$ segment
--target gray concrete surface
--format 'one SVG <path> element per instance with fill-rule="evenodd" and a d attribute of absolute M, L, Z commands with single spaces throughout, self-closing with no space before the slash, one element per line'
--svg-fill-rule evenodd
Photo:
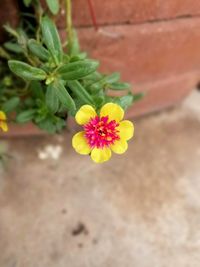
<path fill-rule="evenodd" d="M 61 136 L 7 140 L 2 142 L 8 146 L 8 152 L 14 157 L 7 162 L 6 169 L 1 172 L 0 183 L 0 267 L 200 267 L 200 108 L 200 94 L 196 91 L 181 105 L 174 109 L 140 119 L 135 121 L 136 133 L 135 137 L 130 143 L 128 152 L 123 156 L 114 156 L 111 161 L 103 165 L 96 165 L 90 161 L 89 157 L 80 156 L 73 151 L 70 144 L 70 134 L 65 133 Z M 54 155 L 51 148 L 46 148 L 50 144 L 53 148 Z M 59 147 L 64 147 L 61 152 Z"/>

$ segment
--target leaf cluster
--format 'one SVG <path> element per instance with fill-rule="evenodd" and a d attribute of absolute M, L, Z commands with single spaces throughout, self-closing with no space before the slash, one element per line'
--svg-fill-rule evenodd
<path fill-rule="evenodd" d="M 130 85 L 121 81 L 119 72 L 108 75 L 103 74 L 98 70 L 99 61 L 88 58 L 86 53 L 80 51 L 77 35 L 73 30 L 73 43 L 67 47 L 63 47 L 55 23 L 47 16 L 42 16 L 39 21 L 39 25 L 35 31 L 26 31 L 22 28 L 14 29 L 8 25 L 4 27 L 11 36 L 11 41 L 5 43 L 0 49 L 0 57 L 2 58 L 0 72 L 0 108 L 9 115 L 10 120 L 20 123 L 32 122 L 40 128 L 45 130 L 50 133 L 54 133 L 59 131 L 66 125 L 65 121 L 68 115 L 74 116 L 79 108 L 85 104 L 90 104 L 98 111 L 104 103 L 113 102 L 119 104 L 123 109 L 127 109 L 133 102 L 138 100 L 143 96 L 139 94 L 134 95 L 130 90 Z M 57 1 L 52 1 L 48 0 L 47 3 L 50 10 L 58 10 L 59 6 L 55 8 Z M 32 0 L 24 0 L 24 3 L 28 6 Z M 8 68 L 5 63 L 8 59 Z"/>

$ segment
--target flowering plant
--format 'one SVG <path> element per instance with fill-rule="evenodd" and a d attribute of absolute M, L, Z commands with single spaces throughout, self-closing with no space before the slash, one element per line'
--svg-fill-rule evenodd
<path fill-rule="evenodd" d="M 97 163 L 101 163 L 106 161 L 110 159 L 111 155 L 111 150 L 118 154 L 123 154 L 127 150 L 128 146 L 127 141 L 133 137 L 134 129 L 133 123 L 127 120 L 122 120 L 124 116 L 124 111 L 119 105 L 112 103 L 106 103 L 101 109 L 98 116 L 93 107 L 89 105 L 85 105 L 80 108 L 75 117 L 77 123 L 83 126 L 83 131 L 79 132 L 75 134 L 72 140 L 72 144 L 75 150 L 80 154 L 87 155 L 91 153 L 91 157 L 93 161 Z"/>
<path fill-rule="evenodd" d="M 116 109 L 121 115 L 131 104 L 141 98 L 142 94 L 133 94 L 128 83 L 120 82 L 120 73 L 115 73 L 107 75 L 98 71 L 99 61 L 88 58 L 86 53 L 80 50 L 79 44 L 76 32 L 72 27 L 71 10 L 71 0 L 66 0 L 67 41 L 62 43 L 56 26 L 53 21 L 47 13 L 57 14 L 59 9 L 59 0 L 45 0 L 50 11 L 44 12 L 39 0 L 22 0 L 26 6 L 33 5 L 35 13 L 30 15 L 32 19 L 31 23 L 25 17 L 22 21 L 19 28 L 15 29 L 6 24 L 5 28 L 12 38 L 0 48 L 0 54 L 2 67 L 0 73 L 0 126 L 3 130 L 7 130 L 5 120 L 20 123 L 32 122 L 40 128 L 50 133 L 55 133 L 61 131 L 66 125 L 66 118 L 69 116 L 76 116 L 77 121 L 80 122 L 80 115 L 84 110 L 92 114 L 91 118 L 84 124 L 85 136 L 88 141 L 91 149 L 93 148 L 91 156 L 96 161 L 101 161 L 106 159 L 97 160 L 93 155 L 98 147 L 98 149 L 112 146 L 113 151 L 120 151 L 114 148 L 114 143 L 119 142 L 123 126 L 132 127 L 129 123 L 122 122 L 109 114 L 113 114 L 112 105 L 107 103 L 115 103 Z M 96 134 L 91 135 L 91 127 L 100 127 L 101 123 L 106 130 L 106 139 L 102 139 Z M 73 140 L 73 144 L 76 150 L 81 150 L 75 144 L 81 135 L 79 133 Z M 123 92 L 119 97 L 113 94 L 114 91 Z M 97 117 L 95 111 L 100 112 L 100 117 Z M 102 111 L 107 107 L 106 114 Z M 97 137 L 97 141 L 92 139 Z"/>

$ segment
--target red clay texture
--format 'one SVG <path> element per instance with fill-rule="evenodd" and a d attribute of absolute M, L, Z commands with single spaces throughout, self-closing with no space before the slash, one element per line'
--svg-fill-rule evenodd
<path fill-rule="evenodd" d="M 200 18 L 196 18 L 194 19 L 180 19 L 175 22 L 173 21 L 154 23 L 149 23 L 141 25 L 111 26 L 101 28 L 100 32 L 96 32 L 91 28 L 81 29 L 78 31 L 82 48 L 82 49 L 87 51 L 91 57 L 99 59 L 101 61 L 102 71 L 108 72 L 115 71 L 121 71 L 123 79 L 137 83 L 142 83 L 162 79 L 172 75 L 178 75 L 190 71 L 200 69 Z M 64 30 L 60 32 L 62 36 L 66 34 Z"/>
<path fill-rule="evenodd" d="M 142 23 L 148 21 L 152 21 L 166 19 L 171 19 L 179 17 L 188 16 L 195 16 L 200 15 L 200 1 L 196 0 L 170 0 L 166 1 L 160 0 L 127 0 L 123 1 L 119 0 L 111 0 L 107 1 L 97 0 L 92 0 L 95 12 L 99 25 L 121 24 L 128 23 L 134 24 L 135 23 Z M 77 26 L 87 26 L 92 25 L 92 22 L 88 6 L 86 0 L 73 0 L 73 14 L 74 24 Z M 63 7 L 57 21 L 60 28 L 64 27 L 65 21 L 65 12 Z"/>

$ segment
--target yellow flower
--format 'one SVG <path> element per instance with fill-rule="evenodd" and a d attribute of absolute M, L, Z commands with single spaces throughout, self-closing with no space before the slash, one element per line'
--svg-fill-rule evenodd
<path fill-rule="evenodd" d="M 88 105 L 82 106 L 76 114 L 75 119 L 77 123 L 83 126 L 83 131 L 79 132 L 73 136 L 72 145 L 76 152 L 80 154 L 85 155 L 91 154 L 92 160 L 97 163 L 101 163 L 106 161 L 110 159 L 112 151 L 118 154 L 123 154 L 127 150 L 128 146 L 127 141 L 133 137 L 134 131 L 134 127 L 131 121 L 126 120 L 122 120 L 124 116 L 124 111 L 119 105 L 112 103 L 107 103 L 101 108 L 99 117 L 96 112 L 92 106 Z"/>
<path fill-rule="evenodd" d="M 0 128 L 5 132 L 9 131 L 8 130 L 8 126 L 6 121 L 7 119 L 6 114 L 2 111 L 0 111 Z"/>

